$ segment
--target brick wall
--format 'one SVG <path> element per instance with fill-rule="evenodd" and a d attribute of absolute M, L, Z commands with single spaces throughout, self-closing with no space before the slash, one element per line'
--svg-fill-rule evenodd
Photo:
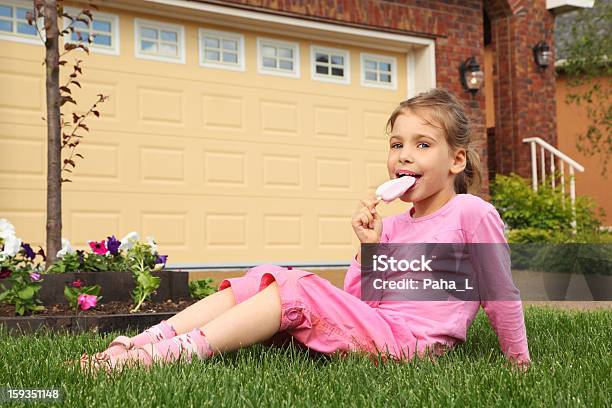
<path fill-rule="evenodd" d="M 494 75 L 497 79 L 495 89 L 497 168 L 500 173 L 507 174 L 513 171 L 527 178 L 531 173 L 529 146 L 521 142 L 524 137 L 540 137 L 552 144 L 557 146 L 556 125 L 555 71 L 551 65 L 545 71 L 538 68 L 533 58 L 532 47 L 540 41 L 545 40 L 552 49 L 554 16 L 546 10 L 545 0 L 512 2 L 511 9 L 500 12 L 504 8 L 498 7 L 490 15 L 492 19 L 492 45 L 494 52 Z"/>

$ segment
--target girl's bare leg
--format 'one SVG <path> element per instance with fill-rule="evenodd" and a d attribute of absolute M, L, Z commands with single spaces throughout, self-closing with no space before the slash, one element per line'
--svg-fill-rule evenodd
<path fill-rule="evenodd" d="M 280 327 L 281 311 L 281 302 L 277 283 L 275 281 L 255 295 L 229 309 L 203 326 L 202 330 L 205 334 L 212 349 L 216 353 L 222 353 L 235 350 L 239 348 L 248 346 L 268 339 L 278 332 Z"/>
<path fill-rule="evenodd" d="M 170 340 L 164 340 L 155 344 L 151 343 L 112 357 L 106 354 L 102 357 L 96 358 L 93 362 L 95 369 L 104 368 L 112 369 L 136 362 L 152 363 L 155 353 L 166 358 L 178 359 L 183 351 L 182 347 L 190 348 L 202 357 L 231 351 L 257 343 L 271 338 L 280 329 L 281 309 L 281 301 L 277 283 L 273 282 L 263 290 L 239 304 L 230 306 L 233 301 L 233 292 L 226 290 L 219 292 L 204 299 L 201 308 L 209 307 L 214 310 L 206 311 L 208 318 L 215 312 L 221 313 L 198 330 L 194 328 L 185 334 L 179 335 L 180 345 Z M 186 332 L 186 326 L 193 327 L 193 322 L 205 318 L 198 314 L 198 307 L 190 310 L 186 309 L 174 317 L 175 321 L 170 323 L 179 329 Z M 81 368 L 89 367 L 89 356 L 84 355 L 81 359 Z"/>
<path fill-rule="evenodd" d="M 231 287 L 225 289 L 208 296 L 193 304 L 171 317 L 167 321 L 175 330 L 178 335 L 186 333 L 198 327 L 203 326 L 231 308 L 235 305 L 235 299 Z"/>

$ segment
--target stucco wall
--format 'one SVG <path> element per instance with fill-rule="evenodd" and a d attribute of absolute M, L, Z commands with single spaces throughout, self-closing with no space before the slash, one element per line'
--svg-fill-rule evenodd
<path fill-rule="evenodd" d="M 585 167 L 585 173 L 576 172 L 576 190 L 578 195 L 587 195 L 593 197 L 598 204 L 607 214 L 603 225 L 612 226 L 612 157 L 609 161 L 606 174 L 607 178 L 602 175 L 603 167 L 601 155 L 589 156 L 579 152 L 576 146 L 578 139 L 578 135 L 586 132 L 588 124 L 587 108 L 583 105 L 579 106 L 573 103 L 569 105 L 564 102 L 568 92 L 575 92 L 574 88 L 569 90 L 565 76 L 561 75 L 557 79 L 556 93 L 557 99 L 557 116 L 558 148 Z M 612 83 L 611 78 L 598 80 L 602 86 L 610 87 Z"/>

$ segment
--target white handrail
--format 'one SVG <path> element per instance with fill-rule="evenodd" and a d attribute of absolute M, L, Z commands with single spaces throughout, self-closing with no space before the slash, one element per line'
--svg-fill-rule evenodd
<path fill-rule="evenodd" d="M 569 165 L 571 165 L 580 172 L 584 172 L 584 167 L 574 160 L 560 151 L 559 150 L 542 139 L 538 137 L 531 137 L 529 138 L 524 138 L 523 141 L 525 143 L 529 143 L 534 142 L 545 148 L 547 150 L 552 153 L 556 156 L 564 161 Z"/>
<path fill-rule="evenodd" d="M 571 223 L 573 231 L 576 232 L 576 223 L 575 206 L 576 194 L 574 170 L 584 172 L 584 167 L 539 137 L 523 138 L 523 143 L 530 143 L 532 176 L 532 187 L 534 191 L 538 191 L 538 180 L 537 151 L 536 144 L 540 146 L 540 159 L 541 183 L 545 184 L 545 150 L 550 153 L 550 170 L 552 175 L 551 180 L 552 187 L 555 188 L 555 158 L 558 158 L 559 162 L 562 199 L 564 202 L 565 196 L 564 162 L 569 166 L 570 197 L 573 217 Z"/>

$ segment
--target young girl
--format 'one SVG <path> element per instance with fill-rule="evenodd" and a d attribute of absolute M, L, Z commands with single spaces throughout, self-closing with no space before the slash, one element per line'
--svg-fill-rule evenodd
<path fill-rule="evenodd" d="M 268 340 L 283 332 L 314 351 L 325 353 L 359 351 L 373 354 L 383 353 L 399 360 L 412 358 L 433 351 L 436 355 L 464 340 L 481 304 L 497 334 L 502 351 L 508 359 L 526 368 L 530 361 L 521 301 L 437 301 L 364 302 L 360 298 L 361 256 L 359 250 L 348 269 L 342 291 L 314 273 L 267 264 L 249 269 L 244 277 L 227 279 L 220 284 L 219 291 L 194 304 L 172 317 L 131 338 L 120 336 L 103 352 L 81 358 L 81 367 L 112 370 L 139 363 L 149 366 L 155 361 L 168 362 L 183 358 L 189 361 L 195 356 L 202 359 Z M 376 209 L 380 201 L 372 196 L 361 201 L 352 219 L 352 227 L 361 243 L 505 243 L 503 223 L 494 207 L 477 196 L 468 193 L 468 188 L 477 191 L 480 180 L 479 160 L 472 145 L 469 123 L 461 103 L 445 89 L 433 89 L 401 103 L 388 119 L 387 128 L 390 133 L 387 167 L 390 179 L 395 179 L 406 173 L 417 176 L 417 183 L 399 198 L 414 204 L 408 212 L 382 219 Z"/>

